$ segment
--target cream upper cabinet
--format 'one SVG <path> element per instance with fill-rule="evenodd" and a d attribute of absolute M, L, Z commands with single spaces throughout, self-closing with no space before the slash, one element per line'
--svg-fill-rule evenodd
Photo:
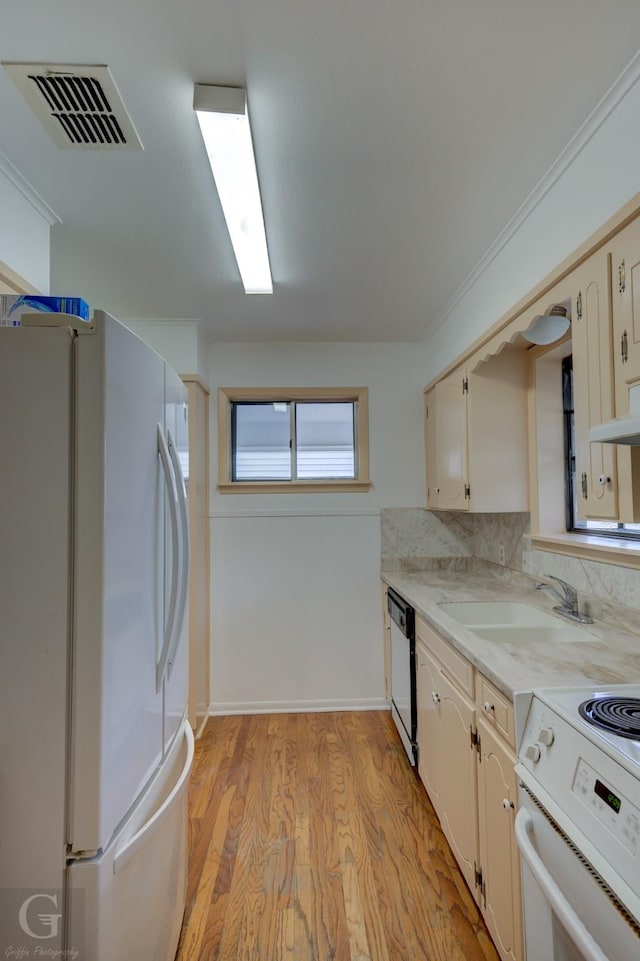
<path fill-rule="evenodd" d="M 624 415 L 628 410 L 628 388 L 640 382 L 640 217 L 614 237 L 607 247 L 611 257 L 612 277 L 612 299 L 614 340 L 615 396 L 616 416 Z"/>
<path fill-rule="evenodd" d="M 435 389 L 435 418 L 433 406 L 429 405 L 429 419 L 425 422 L 427 461 L 435 461 L 436 468 L 428 468 L 429 485 L 434 477 L 438 497 L 426 500 L 429 508 L 488 512 L 528 510 L 527 389 L 526 351 L 507 348 L 473 368 L 460 367 L 437 383 L 427 396 L 431 396 Z"/>
<path fill-rule="evenodd" d="M 516 800 L 513 708 L 511 702 L 419 616 L 416 620 L 418 739 L 418 770 L 461 871 L 479 905 L 502 961 L 523 961 L 519 858 L 514 831 Z"/>
<path fill-rule="evenodd" d="M 438 383 L 435 388 L 435 441 L 431 439 L 428 444 L 436 458 L 435 475 L 437 479 L 437 507 L 442 509 L 465 510 L 469 509 L 467 452 L 467 389 L 468 383 L 466 371 L 462 369 L 456 371 Z M 429 435 L 432 439 L 433 425 L 429 425 Z"/>
<path fill-rule="evenodd" d="M 438 469 L 437 454 L 436 429 L 436 391 L 435 387 L 425 394 L 424 401 L 425 466 L 426 492 L 426 506 L 430 509 L 436 509 L 439 505 Z"/>
<path fill-rule="evenodd" d="M 619 233 L 607 246 L 611 259 L 613 334 L 613 360 L 616 416 L 624 416 L 629 410 L 629 388 L 640 382 L 640 219 L 637 219 Z M 619 475 L 619 508 L 620 520 L 631 523 L 640 521 L 640 448 L 618 445 L 616 449 Z"/>
<path fill-rule="evenodd" d="M 618 486 L 616 448 L 612 445 L 589 442 L 589 428 L 614 417 L 614 399 L 611 314 L 610 309 L 610 260 L 607 252 L 597 252 L 571 274 L 572 301 L 572 338 L 576 472 L 578 515 L 580 519 L 618 519 Z"/>

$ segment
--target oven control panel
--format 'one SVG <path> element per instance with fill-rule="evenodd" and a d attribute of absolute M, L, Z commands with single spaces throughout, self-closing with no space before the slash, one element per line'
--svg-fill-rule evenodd
<path fill-rule="evenodd" d="M 572 787 L 572 791 L 576 796 L 617 838 L 625 847 L 635 855 L 640 852 L 640 809 L 630 802 L 615 786 L 599 776 L 595 769 L 581 757 L 578 762 Z"/>

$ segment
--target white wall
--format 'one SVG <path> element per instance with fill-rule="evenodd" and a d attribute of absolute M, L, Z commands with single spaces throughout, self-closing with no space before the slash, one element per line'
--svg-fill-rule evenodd
<path fill-rule="evenodd" d="M 0 261 L 39 292 L 45 294 L 49 293 L 50 275 L 50 228 L 57 218 L 36 195 L 31 192 L 29 186 L 0 153 Z"/>
<path fill-rule="evenodd" d="M 211 709 L 225 713 L 232 711 L 374 707 L 383 705 L 382 632 L 380 612 L 380 507 L 416 505 L 424 502 L 422 395 L 423 373 L 415 344 L 326 344 L 214 344 L 210 351 L 209 383 L 212 389 L 212 658 Z M 369 390 L 371 490 L 365 494 L 219 494 L 216 489 L 216 387 L 368 386 Z"/>
<path fill-rule="evenodd" d="M 640 60 L 630 66 L 592 114 L 517 216 L 516 220 L 484 260 L 476 280 L 440 320 L 440 328 L 427 339 L 425 358 L 426 380 L 431 380 L 467 346 L 482 334 L 640 190 Z"/>
<path fill-rule="evenodd" d="M 155 350 L 180 374 L 190 374 L 199 373 L 201 368 L 199 331 L 197 322 L 184 320 L 120 319 L 130 329 Z"/>

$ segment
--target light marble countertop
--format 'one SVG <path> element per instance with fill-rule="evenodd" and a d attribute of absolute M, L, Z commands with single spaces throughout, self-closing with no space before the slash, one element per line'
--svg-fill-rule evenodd
<path fill-rule="evenodd" d="M 640 635 L 596 619 L 592 625 L 574 625 L 585 633 L 585 642 L 552 643 L 540 641 L 526 645 L 515 643 L 495 643 L 483 639 L 451 618 L 439 605 L 455 601 L 512 601 L 521 602 L 551 614 L 554 601 L 544 592 L 534 590 L 532 582 L 523 577 L 518 583 L 510 583 L 495 574 L 490 566 L 485 569 L 423 571 L 418 573 L 382 572 L 381 578 L 409 602 L 423 619 L 446 639 L 506 695 L 512 699 L 515 692 L 529 690 L 534 687 L 573 686 L 608 686 L 618 683 L 640 683 Z M 567 625 L 569 621 L 554 614 L 560 624 Z"/>

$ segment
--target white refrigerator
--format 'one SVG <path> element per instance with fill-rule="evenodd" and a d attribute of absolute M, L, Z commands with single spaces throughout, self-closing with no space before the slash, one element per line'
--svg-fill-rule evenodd
<path fill-rule="evenodd" d="M 187 460 L 187 394 L 178 376 L 163 359 L 115 319 L 98 310 L 89 325 L 61 314 L 25 318 L 21 328 L 0 327 L 0 955 L 66 958 L 89 961 L 170 961 L 175 955 L 185 903 L 187 859 L 187 785 L 193 754 L 193 736 L 186 718 L 188 684 L 187 599 L 189 553 L 186 498 L 181 467 Z"/>

